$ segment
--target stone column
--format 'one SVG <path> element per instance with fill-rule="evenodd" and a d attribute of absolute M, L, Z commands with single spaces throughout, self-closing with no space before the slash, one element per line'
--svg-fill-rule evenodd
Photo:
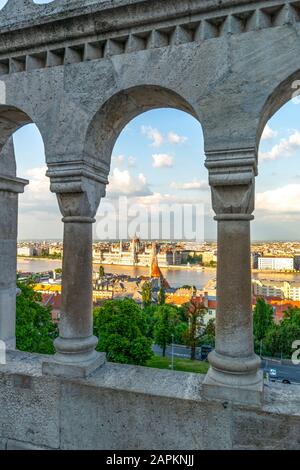
<path fill-rule="evenodd" d="M 60 209 L 62 213 L 64 226 L 63 257 L 62 288 L 62 300 L 61 317 L 59 325 L 59 336 L 55 341 L 56 355 L 51 359 L 43 363 L 43 373 L 48 374 L 73 377 L 85 377 L 105 362 L 105 354 L 94 351 L 98 340 L 93 334 L 92 303 L 92 226 L 101 196 L 105 196 L 105 185 L 91 179 L 81 176 L 62 178 L 51 177 L 51 190 L 57 194 Z"/>
<path fill-rule="evenodd" d="M 24 192 L 24 187 L 28 184 L 27 180 L 0 174 L 0 340 L 4 341 L 7 349 L 15 349 L 16 343 L 15 331 L 16 319 L 16 294 L 17 290 L 16 286 L 17 266 L 16 260 L 17 254 L 17 237 L 18 215 L 18 194 Z"/>
<path fill-rule="evenodd" d="M 255 154 L 248 151 L 242 153 L 228 152 L 216 155 L 208 155 L 206 165 L 209 170 L 209 176 L 212 193 L 212 203 L 218 225 L 217 297 L 216 330 L 216 344 L 215 349 L 209 356 L 210 369 L 204 381 L 203 388 L 206 395 L 215 398 L 245 403 L 259 404 L 262 400 L 263 382 L 260 367 L 260 358 L 254 353 L 251 288 L 250 235 L 250 222 L 253 218 L 255 186 L 256 164 Z"/>

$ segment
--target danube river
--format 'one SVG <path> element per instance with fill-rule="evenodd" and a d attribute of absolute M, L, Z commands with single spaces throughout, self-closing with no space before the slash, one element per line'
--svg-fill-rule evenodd
<path fill-rule="evenodd" d="M 169 269 L 161 268 L 163 273 L 172 287 L 180 287 L 186 284 L 189 285 L 195 285 L 198 289 L 202 289 L 210 279 L 215 278 L 215 270 L 209 270 L 204 272 L 200 270 L 197 271 L 192 269 Z M 61 268 L 61 261 L 57 260 L 29 259 L 20 258 L 18 261 L 18 270 L 24 272 L 44 272 L 52 270 L 56 268 Z M 147 267 L 121 266 L 117 265 L 103 265 L 106 273 L 124 274 L 136 277 L 144 275 L 145 276 L 149 276 L 149 268 Z M 95 265 L 95 270 L 100 265 Z"/>
<path fill-rule="evenodd" d="M 171 286 L 172 287 L 180 287 L 184 285 L 194 285 L 199 289 L 203 289 L 209 280 L 216 278 L 216 271 L 212 269 L 204 270 L 206 271 L 191 269 L 181 268 L 173 269 L 162 268 L 161 270 Z M 45 272 L 61 267 L 61 261 L 57 260 L 29 259 L 20 258 L 18 261 L 18 270 L 24 272 Z M 136 277 L 144 275 L 149 276 L 149 268 L 145 267 L 124 266 L 112 265 L 104 265 L 105 272 L 110 273 L 132 275 L 130 276 Z M 300 273 L 282 274 L 284 273 L 253 273 L 253 278 L 273 280 L 275 284 L 278 280 L 296 281 L 300 282 Z M 94 269 L 98 269 L 98 264 Z"/>

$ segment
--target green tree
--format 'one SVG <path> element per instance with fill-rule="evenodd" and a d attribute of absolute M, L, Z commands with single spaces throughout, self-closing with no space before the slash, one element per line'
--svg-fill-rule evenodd
<path fill-rule="evenodd" d="M 300 309 L 296 307 L 296 308 L 289 307 L 287 311 L 284 312 L 284 316 L 282 320 L 279 325 L 280 335 L 280 353 L 285 357 L 290 358 L 293 352 L 292 344 L 296 340 L 300 340 Z"/>
<path fill-rule="evenodd" d="M 194 254 L 195 255 L 188 255 L 187 259 L 187 263 L 194 264 L 200 264 L 202 261 L 202 255 L 198 255 Z"/>
<path fill-rule="evenodd" d="M 171 343 L 172 339 L 172 334 L 174 337 L 176 327 L 180 321 L 178 313 L 176 307 L 168 305 L 163 305 L 158 307 L 156 317 L 156 323 L 154 327 L 154 340 L 156 344 L 162 348 L 162 353 L 163 357 L 165 357 L 167 345 Z"/>
<path fill-rule="evenodd" d="M 147 325 L 147 337 L 153 338 L 154 334 L 154 327 L 157 320 L 156 317 L 158 306 L 158 305 L 153 303 L 153 304 L 148 305 L 143 308 L 143 311 L 146 317 Z"/>
<path fill-rule="evenodd" d="M 188 328 L 188 323 L 185 321 L 181 321 L 175 326 L 174 337 L 174 343 L 177 344 L 183 344 L 184 342 L 185 335 Z"/>
<path fill-rule="evenodd" d="M 196 286 L 192 285 L 194 286 L 188 285 L 184 285 L 180 288 L 184 289 L 188 289 L 193 291 L 193 293 L 197 291 L 197 290 Z"/>
<path fill-rule="evenodd" d="M 274 324 L 270 325 L 263 340 L 263 354 L 267 355 L 268 356 L 273 357 L 279 354 L 280 354 L 281 349 L 282 347 L 281 342 L 280 325 L 273 323 Z"/>
<path fill-rule="evenodd" d="M 268 304 L 267 304 L 263 298 L 258 298 L 254 309 L 253 318 L 254 347 L 256 352 L 259 353 L 260 349 L 261 341 L 263 342 L 269 328 L 273 325 L 274 319 L 274 313 L 272 307 Z"/>
<path fill-rule="evenodd" d="M 290 358 L 293 352 L 292 346 L 294 341 L 300 338 L 300 309 L 298 308 L 289 307 L 287 311 L 284 312 L 283 318 L 279 324 L 275 324 L 273 320 L 266 329 L 263 338 L 261 335 L 261 340 L 263 340 L 263 354 L 270 356 L 280 356 Z M 255 347 L 258 347 L 257 343 Z"/>
<path fill-rule="evenodd" d="M 99 270 L 99 279 L 102 280 L 105 276 L 105 271 L 103 265 L 100 265 Z"/>
<path fill-rule="evenodd" d="M 41 303 L 41 295 L 33 290 L 30 280 L 28 283 L 17 282 L 18 287 L 21 291 L 20 295 L 17 296 L 16 305 L 16 345 L 19 350 L 35 353 L 46 354 L 54 354 L 55 351 L 53 341 L 58 335 L 58 326 L 52 322 L 51 315 L 51 309 L 48 307 L 44 307 Z"/>
<path fill-rule="evenodd" d="M 142 289 L 142 298 L 143 306 L 145 307 L 149 306 L 152 302 L 152 288 L 151 283 L 147 281 L 147 282 L 144 283 Z"/>
<path fill-rule="evenodd" d="M 105 351 L 109 361 L 130 364 L 144 365 L 153 355 L 151 347 L 152 343 L 151 339 L 147 338 L 147 320 L 144 311 L 131 299 L 126 298 L 121 300 L 112 300 L 106 301 L 102 307 L 94 308 L 94 334 L 100 338 L 97 347 L 97 351 Z"/>
<path fill-rule="evenodd" d="M 164 287 L 162 286 L 161 286 L 159 291 L 158 294 L 158 304 L 160 305 L 164 305 L 166 300 L 166 296 Z"/>
<path fill-rule="evenodd" d="M 207 311 L 207 309 L 203 303 L 199 303 L 195 300 L 192 299 L 187 305 L 186 310 L 186 315 L 188 323 L 188 328 L 184 336 L 184 340 L 185 344 L 191 348 L 191 360 L 195 360 L 196 356 L 196 349 L 199 344 L 200 338 L 203 334 L 205 325 L 204 322 L 204 317 Z"/>
<path fill-rule="evenodd" d="M 207 324 L 204 330 L 203 336 L 201 336 L 200 340 L 200 344 L 203 345 L 209 345 L 213 347 L 215 346 L 215 319 L 210 319 Z"/>

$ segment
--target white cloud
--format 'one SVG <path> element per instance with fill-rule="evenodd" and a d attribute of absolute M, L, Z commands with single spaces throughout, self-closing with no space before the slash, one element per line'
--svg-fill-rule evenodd
<path fill-rule="evenodd" d="M 171 186 L 172 189 L 185 190 L 198 190 L 196 189 L 203 190 L 207 190 L 209 187 L 208 182 L 203 180 L 201 181 L 194 179 L 193 181 L 185 183 L 180 183 L 172 182 L 170 186 Z"/>
<path fill-rule="evenodd" d="M 153 161 L 152 166 L 155 168 L 172 167 L 173 165 L 173 157 L 167 154 L 156 154 L 152 155 L 152 157 Z"/>
<path fill-rule="evenodd" d="M 292 155 L 300 146 L 300 132 L 296 131 L 286 139 L 282 140 L 277 144 L 268 152 L 260 152 L 258 157 L 262 160 L 273 160 L 277 159 L 281 157 L 288 157 Z"/>
<path fill-rule="evenodd" d="M 164 138 L 163 136 L 158 129 L 154 128 L 153 128 L 150 126 L 144 126 L 144 124 L 141 128 L 141 130 L 142 134 L 152 141 L 151 145 L 155 147 L 160 147 L 164 142 Z"/>
<path fill-rule="evenodd" d="M 131 167 L 135 167 L 136 165 L 136 158 L 132 156 L 129 156 L 128 159 L 128 166 Z"/>
<path fill-rule="evenodd" d="M 289 212 L 300 213 L 300 208 L 299 204 L 300 198 L 300 184 L 289 184 L 282 187 L 256 194 L 256 209 L 264 211 L 278 213 Z"/>
<path fill-rule="evenodd" d="M 277 135 L 278 134 L 277 131 L 275 131 L 267 124 L 264 129 L 261 139 L 262 140 L 269 140 L 275 138 Z"/>
<path fill-rule="evenodd" d="M 188 140 L 187 137 L 178 135 L 178 134 L 172 131 L 170 131 L 167 136 L 169 143 L 174 144 L 180 144 L 186 142 Z"/>
<path fill-rule="evenodd" d="M 45 238 L 58 238 L 62 237 L 62 231 L 63 225 L 61 222 L 61 215 L 55 194 L 50 192 L 50 179 L 45 175 L 47 168 L 45 167 L 38 167 L 27 170 L 24 176 L 29 180 L 29 185 L 25 187 L 25 193 L 20 195 L 19 202 L 18 235 L 20 239 Z"/>
<path fill-rule="evenodd" d="M 20 204 L 21 208 L 25 208 L 33 210 L 44 210 L 44 202 L 54 202 L 58 208 L 55 195 L 50 192 L 50 180 L 46 175 L 47 167 L 38 167 L 36 168 L 31 168 L 25 172 L 25 176 L 29 181 L 29 185 L 25 187 L 25 192 L 20 198 Z"/>
<path fill-rule="evenodd" d="M 123 164 L 125 159 L 124 155 L 120 154 L 122 155 L 116 155 L 112 156 L 112 163 L 118 166 L 122 165 Z"/>
<path fill-rule="evenodd" d="M 187 141 L 188 139 L 187 137 L 179 135 L 173 131 L 167 132 L 169 133 L 165 136 L 156 128 L 150 127 L 152 126 L 148 126 L 142 125 L 141 130 L 142 134 L 146 136 L 148 139 L 152 141 L 151 145 L 155 147 L 160 147 L 166 142 L 173 144 L 181 144 Z"/>
<path fill-rule="evenodd" d="M 130 197 L 139 196 L 144 196 L 151 195 L 152 193 L 148 186 L 147 181 L 143 173 L 141 173 L 137 176 L 132 176 L 128 170 L 123 171 L 115 167 L 112 174 L 109 179 L 111 181 L 107 187 L 108 196 L 113 197 L 117 197 L 121 195 L 125 195 Z"/>
<path fill-rule="evenodd" d="M 164 203 L 173 203 L 177 202 L 177 200 L 176 196 L 168 194 L 162 194 L 158 192 L 156 192 L 151 195 L 144 197 L 140 197 L 137 199 L 137 203 L 143 205 L 147 206 L 152 205 L 158 205 Z"/>

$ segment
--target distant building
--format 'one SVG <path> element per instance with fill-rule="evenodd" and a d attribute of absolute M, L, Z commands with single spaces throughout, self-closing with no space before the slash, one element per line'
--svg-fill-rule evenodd
<path fill-rule="evenodd" d="M 293 257 L 274 257 L 269 256 L 265 257 L 259 257 L 258 260 L 258 269 L 263 270 L 271 270 L 278 271 L 293 270 L 294 268 L 294 261 Z"/>
<path fill-rule="evenodd" d="M 252 280 L 253 294 L 256 296 L 267 298 L 274 298 L 291 300 L 296 301 L 300 301 L 300 283 L 298 282 L 277 281 L 275 286 L 272 281 L 262 281 L 255 279 L 257 280 Z"/>
<path fill-rule="evenodd" d="M 284 293 L 283 286 L 275 286 L 272 282 L 266 281 L 262 281 L 255 279 L 253 280 L 252 281 L 252 285 L 253 293 L 255 296 L 262 297 L 272 297 L 282 299 L 284 298 Z"/>
<path fill-rule="evenodd" d="M 215 252 L 203 252 L 202 255 L 202 262 L 205 266 L 205 264 L 209 264 L 213 262 L 216 263 L 217 261 L 217 256 Z"/>
<path fill-rule="evenodd" d="M 147 267 L 151 266 L 152 254 L 152 246 L 150 247 L 142 243 L 136 236 L 130 243 L 130 245 L 120 242 L 118 244 L 109 246 L 104 249 L 95 247 L 93 250 L 93 259 L 94 263 L 113 265 L 145 266 Z M 166 249 L 160 249 L 157 253 L 157 260 L 160 266 L 168 266 L 186 264 L 188 256 L 188 251 L 167 247 Z"/>
<path fill-rule="evenodd" d="M 51 257 L 51 254 L 53 257 L 53 255 L 57 256 L 58 255 L 62 255 L 63 251 L 63 247 L 61 246 L 56 245 L 54 246 L 49 246 L 48 253 Z"/>
<path fill-rule="evenodd" d="M 20 256 L 34 256 L 34 247 L 28 246 L 21 246 L 23 247 L 18 247 L 17 251 L 17 255 Z"/>
<path fill-rule="evenodd" d="M 294 282 L 290 283 L 285 281 L 284 284 L 283 288 L 284 290 L 284 295 L 285 299 L 289 299 L 295 301 L 300 301 L 300 283 L 298 282 Z"/>
<path fill-rule="evenodd" d="M 194 289 L 190 288 L 185 288 L 181 287 L 173 290 L 175 291 L 169 292 L 166 295 L 166 303 L 178 306 L 181 306 L 190 302 L 194 294 Z"/>
<path fill-rule="evenodd" d="M 208 296 L 206 293 L 204 299 L 204 305 L 206 306 L 207 310 L 207 312 L 204 317 L 204 323 L 207 324 L 209 320 L 215 319 L 216 317 L 217 301 L 216 296 Z"/>

